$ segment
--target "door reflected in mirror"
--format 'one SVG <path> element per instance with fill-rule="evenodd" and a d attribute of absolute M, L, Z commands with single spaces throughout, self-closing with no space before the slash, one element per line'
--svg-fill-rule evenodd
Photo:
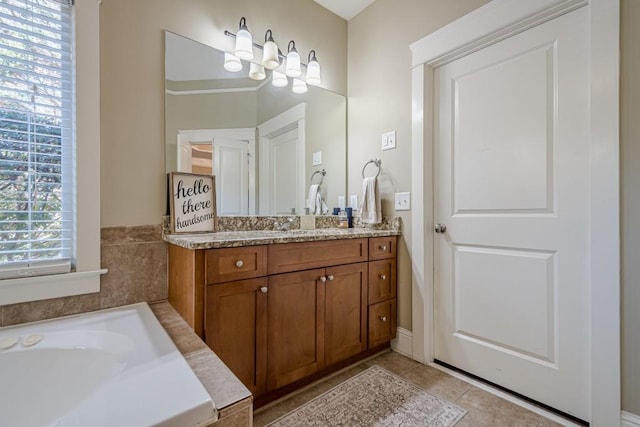
<path fill-rule="evenodd" d="M 329 207 L 337 206 L 338 197 L 346 194 L 346 97 L 318 87 L 310 86 L 306 94 L 294 94 L 291 89 L 291 82 L 285 87 L 276 87 L 271 84 L 271 71 L 262 82 L 248 78 L 249 64 L 243 60 L 243 70 L 234 74 L 224 69 L 224 52 L 169 32 L 165 32 L 165 119 L 166 139 L 165 144 L 166 172 L 175 171 L 211 174 L 216 175 L 218 215 L 270 215 L 304 213 L 311 177 L 314 171 L 325 169 L 326 173 L 320 189 L 323 199 Z M 321 163 L 313 165 L 313 153 L 320 153 Z"/>

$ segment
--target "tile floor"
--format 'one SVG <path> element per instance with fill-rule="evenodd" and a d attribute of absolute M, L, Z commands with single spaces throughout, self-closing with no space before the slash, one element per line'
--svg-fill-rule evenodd
<path fill-rule="evenodd" d="M 261 427 L 321 394 L 349 378 L 376 364 L 404 378 L 432 394 L 452 402 L 468 411 L 464 418 L 455 427 L 481 427 L 485 426 L 498 427 L 514 426 L 547 427 L 561 425 L 554 422 L 465 382 L 439 370 L 416 362 L 395 352 L 386 352 L 380 355 L 352 367 L 347 370 L 276 402 L 254 411 L 254 427 Z"/>

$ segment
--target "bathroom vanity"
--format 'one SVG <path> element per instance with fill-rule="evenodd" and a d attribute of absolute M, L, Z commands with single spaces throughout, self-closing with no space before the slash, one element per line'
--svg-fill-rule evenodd
<path fill-rule="evenodd" d="M 256 407 L 310 382 L 388 347 L 396 332 L 396 262 L 398 230 L 348 229 L 317 229 L 313 230 L 227 232 L 204 235 L 168 235 L 164 237 L 169 243 L 169 301 L 194 330 L 254 394 Z"/>

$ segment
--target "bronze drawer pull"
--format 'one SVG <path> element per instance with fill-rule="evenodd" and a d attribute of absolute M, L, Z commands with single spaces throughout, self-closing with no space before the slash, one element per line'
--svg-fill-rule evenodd
<path fill-rule="evenodd" d="M 386 251 L 387 250 L 387 246 L 385 245 L 381 245 L 383 246 L 379 246 L 379 249 L 383 251 Z"/>
<path fill-rule="evenodd" d="M 244 266 L 244 262 L 242 260 L 238 260 L 235 262 L 235 266 L 238 268 L 240 268 Z"/>

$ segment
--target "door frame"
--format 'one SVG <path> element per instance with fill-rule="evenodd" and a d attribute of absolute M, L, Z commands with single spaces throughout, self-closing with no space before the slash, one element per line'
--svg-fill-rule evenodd
<path fill-rule="evenodd" d="M 256 215 L 256 169 L 255 158 L 256 128 L 231 128 L 229 129 L 190 129 L 177 131 L 177 163 L 179 168 L 181 162 L 180 155 L 182 146 L 189 144 L 190 145 L 191 141 L 200 139 L 205 140 L 211 140 L 215 148 L 215 138 L 221 138 L 234 139 L 248 141 L 249 164 L 248 169 L 249 173 L 247 185 L 248 183 L 249 200 L 247 208 L 248 210 L 247 215 Z"/>
<path fill-rule="evenodd" d="M 305 125 L 306 103 L 302 102 L 289 109 L 258 125 L 259 143 L 258 151 L 260 160 L 259 185 L 259 210 L 262 215 L 267 215 L 271 214 L 271 193 L 273 189 L 272 183 L 273 169 L 271 166 L 272 160 L 270 155 L 271 151 L 272 139 L 290 130 L 297 129 L 298 138 L 296 166 L 298 176 L 302 179 L 302 183 L 296 183 L 297 187 L 296 196 L 296 209 L 301 209 L 300 213 L 301 215 L 305 204 L 305 190 L 304 186 L 305 174 L 305 148 L 306 144 L 305 135 Z"/>
<path fill-rule="evenodd" d="M 541 0 L 534 2 L 523 2 L 519 0 L 494 0 L 410 45 L 412 53 L 412 182 L 415 207 L 411 213 L 412 229 L 412 356 L 417 361 L 429 363 L 434 361 L 434 216 L 434 178 L 428 165 L 433 165 L 433 69 L 530 28 L 582 7 L 589 7 L 590 25 L 590 119 L 591 129 L 590 154 L 590 216 L 591 266 L 589 287 L 590 379 L 590 423 L 595 426 L 620 425 L 621 410 L 620 387 L 620 305 L 619 142 L 619 0 Z"/>

